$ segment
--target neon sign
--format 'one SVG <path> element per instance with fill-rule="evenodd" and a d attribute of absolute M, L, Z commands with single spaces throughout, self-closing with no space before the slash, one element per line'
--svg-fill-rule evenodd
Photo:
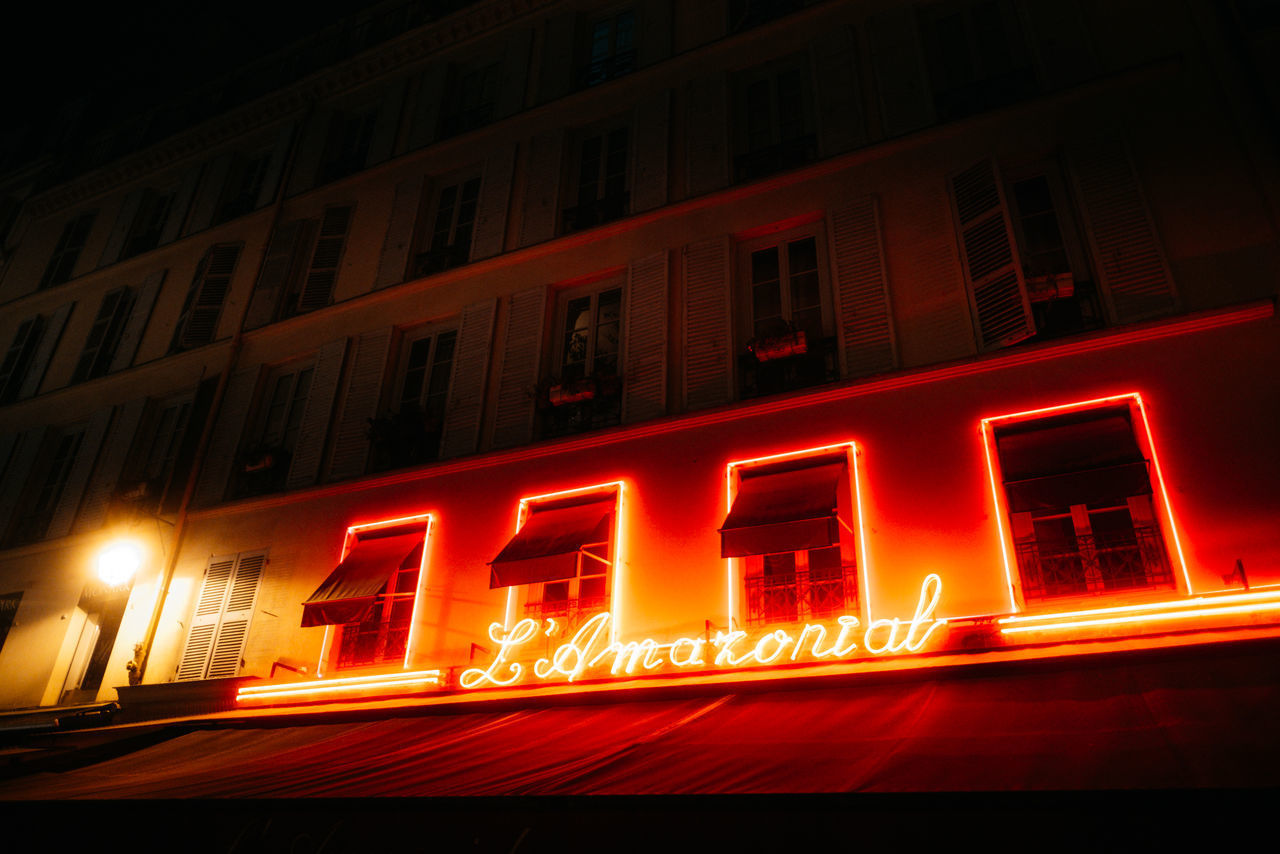
<path fill-rule="evenodd" d="M 612 615 L 608 612 L 597 613 L 583 624 L 548 656 L 531 663 L 520 653 L 543 637 L 555 637 L 561 630 L 555 620 L 522 619 L 508 630 L 500 623 L 490 624 L 489 637 L 498 647 L 493 659 L 485 668 L 470 668 L 460 673 L 459 684 L 462 688 L 506 687 L 527 682 L 562 680 L 573 682 L 584 678 L 633 675 L 663 671 L 686 671 L 764 666 L 805 661 L 846 660 L 867 654 L 876 656 L 920 651 L 947 620 L 933 617 L 940 596 L 942 579 L 935 573 L 924 578 L 915 612 L 908 621 L 897 618 L 873 620 L 864 631 L 857 616 L 839 616 L 833 624 L 807 623 L 794 635 L 785 629 L 777 629 L 753 638 L 740 629 L 716 633 L 715 638 L 682 637 L 663 643 L 650 639 L 623 643 L 611 638 Z"/>

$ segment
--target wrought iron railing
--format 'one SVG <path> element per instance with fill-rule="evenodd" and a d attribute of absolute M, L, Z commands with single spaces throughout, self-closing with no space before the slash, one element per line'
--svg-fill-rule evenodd
<path fill-rule="evenodd" d="M 745 398 L 782 393 L 833 381 L 839 378 L 837 347 L 835 337 L 808 340 L 806 352 L 762 362 L 752 352 L 745 353 L 739 357 L 739 373 L 741 381 L 741 397 Z"/>
<path fill-rule="evenodd" d="M 843 614 L 856 614 L 858 609 L 856 565 L 848 564 L 831 571 L 815 573 L 810 570 L 802 570 L 792 573 L 747 577 L 745 584 L 746 623 L 751 626 L 773 623 L 798 622 L 810 619 L 831 617 Z"/>
<path fill-rule="evenodd" d="M 1110 537 L 1102 539 L 1090 534 L 1076 534 L 1073 547 L 1064 548 L 1030 541 L 1017 544 L 1017 558 L 1025 599 L 1031 600 L 1145 587 L 1167 586 L 1173 583 L 1172 570 L 1161 533 L 1155 526 L 1134 527 L 1132 537 Z"/>
<path fill-rule="evenodd" d="M 606 197 L 565 209 L 562 215 L 564 233 L 569 233 L 597 226 L 621 218 L 627 214 L 629 202 L 629 192 L 622 193 Z"/>
<path fill-rule="evenodd" d="M 349 667 L 403 659 L 410 627 L 410 619 L 406 617 L 388 622 L 374 621 L 344 625 L 343 628 L 338 658 L 338 668 Z"/>
<path fill-rule="evenodd" d="M 570 626 L 574 626 L 609 608 L 608 597 L 600 596 L 528 602 L 525 606 L 524 612 L 526 617 L 540 620 L 553 618 Z"/>

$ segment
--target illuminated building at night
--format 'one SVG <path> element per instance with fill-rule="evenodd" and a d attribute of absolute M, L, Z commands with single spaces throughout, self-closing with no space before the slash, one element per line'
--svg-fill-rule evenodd
<path fill-rule="evenodd" d="M 874 704 L 945 702 L 980 740 L 982 718 L 1005 720 L 976 685 L 1091 684 L 1110 701 L 1149 689 L 1164 698 L 1186 762 L 1169 770 L 1140 751 L 1122 785 L 1274 785 L 1280 738 L 1237 725 L 1275 718 L 1280 691 L 1271 662 L 1280 648 L 1280 322 L 1280 125 L 1280 21 L 1259 3 L 904 2 L 480 0 L 431 20 L 386 3 L 351 29 L 346 58 L 265 84 L 211 116 L 55 181 L 15 166 L 1 178 L 0 357 L 0 721 L 134 721 L 180 714 L 243 722 L 369 708 L 431 710 L 431 726 L 510 708 L 618 716 L 573 725 L 641 741 L 640 706 L 667 703 L 651 729 L 783 720 L 767 704 L 824 702 L 861 715 Z M 818 773 L 814 787 L 968 788 L 953 772 L 928 781 L 890 763 L 901 776 Z M 981 787 L 1074 788 L 1110 784 L 1047 766 L 976 778 Z M 741 789 L 810 789 L 810 783 L 765 769 Z M 1198 719 L 1184 691 L 1231 699 Z M 396 14 L 397 35 L 368 34 Z M 942 681 L 937 701 L 912 692 Z"/>

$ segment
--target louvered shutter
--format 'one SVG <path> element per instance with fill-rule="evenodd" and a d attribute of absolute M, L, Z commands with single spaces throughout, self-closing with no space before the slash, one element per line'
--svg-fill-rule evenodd
<path fill-rule="evenodd" d="M 856 377 L 888 371 L 894 367 L 893 337 L 889 311 L 889 301 L 877 199 L 866 197 L 831 214 L 831 228 L 839 303 L 839 319 L 845 362 L 845 377 Z"/>
<path fill-rule="evenodd" d="M 994 163 L 986 159 L 950 178 L 952 204 L 961 250 L 962 263 L 978 327 L 981 349 L 998 348 L 1018 342 L 1035 334 L 1034 320 L 1003 190 Z"/>
<path fill-rule="evenodd" d="M 329 470 L 330 481 L 362 475 L 365 470 L 369 449 L 369 420 L 376 416 L 386 370 L 392 327 L 362 334 L 356 344 L 347 386 L 336 428 L 333 455 Z"/>
<path fill-rule="evenodd" d="M 205 345 L 216 339 L 218 321 L 243 244 L 217 244 L 207 251 L 198 268 L 187 296 L 175 335 L 174 349 L 185 349 Z"/>
<path fill-rule="evenodd" d="M 668 161 L 670 94 L 669 90 L 665 90 L 657 96 L 645 99 L 637 105 L 634 118 L 635 160 L 631 193 L 631 212 L 639 212 L 660 207 L 668 201 Z"/>
<path fill-rule="evenodd" d="M 275 319 L 279 309 L 282 294 L 294 279 L 303 252 L 310 247 L 310 240 L 315 224 L 308 220 L 296 220 L 282 224 L 274 230 L 251 299 L 244 323 L 245 330 L 253 330 L 267 325 Z"/>
<path fill-rule="evenodd" d="M 534 393 L 539 374 L 539 360 L 547 301 L 547 287 L 539 286 L 513 295 L 510 299 L 494 423 L 493 446 L 498 449 L 531 442 L 534 411 Z"/>
<path fill-rule="evenodd" d="M 286 485 L 289 490 L 313 484 L 318 477 L 325 441 L 332 416 L 334 399 L 341 375 L 347 344 L 347 338 L 340 338 L 320 348 L 307 396 L 296 442 L 292 454 Z"/>
<path fill-rule="evenodd" d="M 533 137 L 529 143 L 528 172 L 522 222 L 520 244 L 524 246 L 548 240 L 555 236 L 559 214 L 559 199 L 564 131 L 556 130 Z"/>
<path fill-rule="evenodd" d="M 625 365 L 623 373 L 623 421 L 630 422 L 659 417 L 666 413 L 668 254 L 664 251 L 630 263 L 625 316 L 626 336 L 624 341 Z"/>
<path fill-rule="evenodd" d="M 851 26 L 837 26 L 817 36 L 812 45 L 813 61 L 816 69 L 819 133 L 823 155 L 828 157 L 851 150 L 866 143 L 867 136 L 866 125 L 856 67 L 856 43 Z"/>
<path fill-rule="evenodd" d="M 80 442 L 72 465 L 45 534 L 46 538 L 52 539 L 69 534 L 90 477 L 98 458 L 98 454 L 112 416 L 112 411 L 110 406 L 91 415 Z"/>
<path fill-rule="evenodd" d="M 133 444 L 147 401 L 143 396 L 116 408 L 108 439 L 103 447 L 100 460 L 86 489 L 79 513 L 76 518 L 74 529 L 77 533 L 95 530 L 101 527 L 106 520 L 107 510 L 118 486 L 129 451 Z"/>
<path fill-rule="evenodd" d="M 447 458 L 473 453 L 477 450 L 489 360 L 492 348 L 497 299 L 491 299 L 469 305 L 463 309 L 453 364 L 448 407 L 445 417 L 440 456 Z"/>
<path fill-rule="evenodd" d="M 41 426 L 25 431 L 14 442 L 7 462 L 0 478 L 0 539 L 3 539 L 15 510 L 25 489 L 33 467 L 40 455 L 40 451 L 50 431 L 47 427 Z"/>
<path fill-rule="evenodd" d="M 700 195 L 726 186 L 729 182 L 728 159 L 728 125 L 725 75 L 720 75 L 689 81 L 686 92 L 687 164 L 688 191 L 690 196 Z"/>
<path fill-rule="evenodd" d="M 213 641 L 206 678 L 223 678 L 236 676 L 239 672 L 254 608 L 264 571 L 266 557 L 265 553 L 242 554 L 237 557 L 235 569 L 228 586 L 226 602 Z"/>
<path fill-rule="evenodd" d="M 885 134 L 891 138 L 934 123 L 936 117 L 930 88 L 927 81 L 915 10 L 909 6 L 871 16 L 869 23 L 871 52 Z"/>
<path fill-rule="evenodd" d="M 173 196 L 159 240 L 158 245 L 165 245 L 174 241 L 183 233 L 183 228 L 201 177 L 202 167 L 197 166 L 188 170 L 184 175 Z"/>
<path fill-rule="evenodd" d="M 399 182 L 396 186 L 393 199 L 389 222 L 381 252 L 373 286 L 378 289 L 404 281 L 418 212 L 421 206 L 424 177 L 418 176 Z"/>
<path fill-rule="evenodd" d="M 217 414 L 213 432 L 203 460 L 193 499 L 194 506 L 208 506 L 221 501 L 226 492 L 232 468 L 236 461 L 238 450 L 260 372 L 260 367 L 253 367 L 236 373 L 230 378 Z"/>
<path fill-rule="evenodd" d="M 546 103 L 568 94 L 574 87 L 574 80 L 576 53 L 576 40 L 580 15 L 571 11 L 551 17 L 546 23 L 542 54 L 542 65 L 539 71 L 538 103 Z"/>
<path fill-rule="evenodd" d="M 400 79 L 390 84 L 383 92 L 374 125 L 366 158 L 366 167 L 381 163 L 391 158 L 395 152 L 395 144 L 403 110 L 406 80 Z"/>
<path fill-rule="evenodd" d="M 211 558 L 205 573 L 192 617 L 185 646 L 178 666 L 177 681 L 185 681 L 205 678 L 215 636 L 236 566 L 236 556 Z"/>
<path fill-rule="evenodd" d="M 485 159 L 484 169 L 478 201 L 470 256 L 473 261 L 497 255 L 504 251 L 508 210 L 514 166 L 515 151 L 513 146 L 505 146 L 493 152 Z"/>
<path fill-rule="evenodd" d="M 204 181 L 196 196 L 189 220 L 188 233 L 195 233 L 210 227 L 222 198 L 231 169 L 237 158 L 234 154 L 227 152 L 213 158 L 205 172 Z"/>
<path fill-rule="evenodd" d="M 686 409 L 696 409 L 726 403 L 730 397 L 730 310 L 728 280 L 729 245 L 727 236 L 691 244 L 684 249 L 685 286 L 684 339 L 684 396 Z"/>
<path fill-rule="evenodd" d="M 319 233 L 303 283 L 297 306 L 298 313 L 304 313 L 329 305 L 332 299 L 343 255 L 343 251 L 351 220 L 352 206 L 336 206 L 325 209 L 321 222 Z"/>
<path fill-rule="evenodd" d="M 642 69 L 668 58 L 671 53 L 671 0 L 644 0 L 636 7 L 636 34 L 637 66 Z"/>
<path fill-rule="evenodd" d="M 18 394 L 19 399 L 25 399 L 36 395 L 43 380 L 47 369 L 75 303 L 71 302 L 58 307 L 49 317 L 49 321 L 41 337 Z"/>
<path fill-rule="evenodd" d="M 1096 267 L 1113 307 L 1115 319 L 1123 324 L 1169 313 L 1174 308 L 1175 298 L 1172 279 L 1131 160 L 1123 140 L 1114 136 L 1071 147 L 1070 161 Z"/>
<path fill-rule="evenodd" d="M 134 290 L 134 298 L 128 318 L 123 328 L 108 370 L 112 372 L 124 369 L 132 365 L 144 332 L 167 271 L 161 270 L 147 276 L 140 287 Z"/>
<path fill-rule="evenodd" d="M 440 108 L 444 97 L 448 68 L 446 63 L 441 62 L 428 65 L 420 75 L 415 99 L 410 120 L 409 141 L 410 150 L 421 148 L 433 142 L 437 136 L 440 120 Z"/>
<path fill-rule="evenodd" d="M 99 263 L 100 268 L 114 263 L 118 260 L 133 223 L 147 191 L 142 189 L 131 191 L 123 200 Z"/>
<path fill-rule="evenodd" d="M 529 64 L 533 32 L 532 29 L 519 29 L 509 34 L 505 42 L 502 55 L 502 69 L 498 95 L 494 108 L 493 118 L 497 120 L 515 114 L 524 108 L 527 82 L 529 75 Z"/>

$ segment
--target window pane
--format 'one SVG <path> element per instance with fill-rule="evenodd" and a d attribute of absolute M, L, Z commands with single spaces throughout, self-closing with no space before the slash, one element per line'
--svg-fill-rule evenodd
<path fill-rule="evenodd" d="M 422 392 L 432 341 L 431 335 L 412 342 L 407 359 L 404 379 L 401 390 L 400 401 L 401 408 L 408 401 L 419 401 Z"/>
<path fill-rule="evenodd" d="M 591 297 L 580 297 L 570 301 L 567 308 L 566 317 L 564 352 L 562 363 L 567 378 L 570 368 L 575 365 L 585 368 L 588 352 L 591 312 Z M 578 376 L 583 375 L 579 371 Z"/>

